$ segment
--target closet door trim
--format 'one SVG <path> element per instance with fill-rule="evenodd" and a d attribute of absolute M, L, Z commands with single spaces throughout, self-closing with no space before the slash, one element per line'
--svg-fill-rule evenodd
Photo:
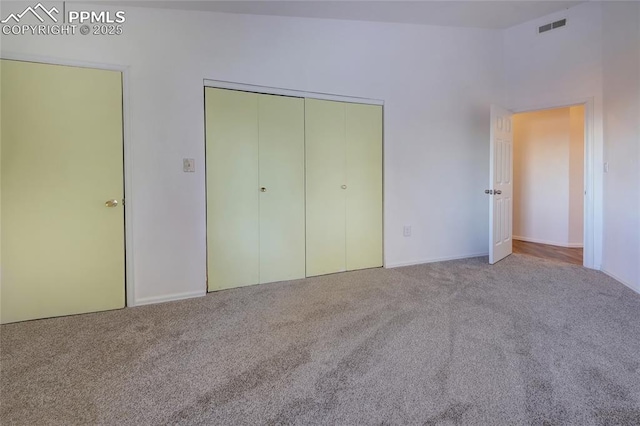
<path fill-rule="evenodd" d="M 208 87 L 233 90 L 265 94 L 277 95 L 293 97 L 314 99 L 363 104 L 376 105 L 384 105 L 384 100 L 356 97 L 352 97 L 326 93 L 301 91 L 297 90 L 282 88 L 278 88 L 240 83 L 205 79 L 204 86 Z"/>

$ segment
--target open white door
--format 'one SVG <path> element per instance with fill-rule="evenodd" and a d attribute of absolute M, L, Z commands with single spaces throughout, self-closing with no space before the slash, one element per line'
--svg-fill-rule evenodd
<path fill-rule="evenodd" d="M 491 265 L 512 254 L 513 191 L 513 141 L 512 114 L 508 110 L 492 105 L 490 116 L 491 120 L 490 135 L 490 188 L 484 191 L 490 196 L 489 241 L 489 261 Z"/>

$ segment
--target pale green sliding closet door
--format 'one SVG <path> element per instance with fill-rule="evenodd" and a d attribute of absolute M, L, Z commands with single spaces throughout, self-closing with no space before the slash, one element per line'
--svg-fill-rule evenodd
<path fill-rule="evenodd" d="M 365 268 L 379 267 L 383 265 L 382 216 L 382 106 L 377 106 L 330 101 L 307 99 L 305 115 L 306 125 L 306 158 L 307 276 L 311 276 Z"/>
<path fill-rule="evenodd" d="M 206 174 L 207 196 L 207 270 L 209 291 L 254 284 L 259 283 L 259 181 L 258 170 L 259 160 L 258 137 L 258 98 L 256 94 L 229 90 L 205 88 L 206 127 Z"/>
<path fill-rule="evenodd" d="M 305 256 L 304 151 L 304 100 L 300 98 L 266 95 L 259 95 L 259 171 L 261 191 L 260 197 L 260 283 L 304 278 L 305 274 Z"/>
<path fill-rule="evenodd" d="M 2 276 L 1 301 L 2 323 L 120 308 L 125 305 L 125 247 L 124 243 L 122 81 L 120 72 L 6 60 L 0 62 L 2 119 L 1 124 L 1 264 Z"/>
<path fill-rule="evenodd" d="M 305 99 L 306 185 L 306 269 L 307 277 L 337 272 L 346 271 L 345 198 L 346 188 L 345 161 L 345 110 L 344 103 L 311 99 Z"/>
<path fill-rule="evenodd" d="M 205 93 L 206 101 L 206 130 L 208 291 L 261 283 L 301 278 L 305 277 L 304 202 L 304 103 L 302 99 L 219 89 L 207 88 Z"/>
<path fill-rule="evenodd" d="M 346 168 L 347 174 L 346 183 L 348 187 L 346 194 L 346 270 L 352 270 L 383 266 L 383 244 L 382 167 L 382 107 L 375 105 L 353 104 L 345 104 L 346 112 Z"/>

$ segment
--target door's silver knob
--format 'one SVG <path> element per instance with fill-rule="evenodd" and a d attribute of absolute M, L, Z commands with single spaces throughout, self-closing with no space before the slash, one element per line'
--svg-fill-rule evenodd
<path fill-rule="evenodd" d="M 342 185 L 341 188 L 343 189 L 347 189 L 347 185 Z"/>
<path fill-rule="evenodd" d="M 116 199 L 112 199 L 105 202 L 105 206 L 108 207 L 116 207 L 118 205 L 118 201 Z"/>
<path fill-rule="evenodd" d="M 486 193 L 484 194 L 489 194 L 489 195 L 493 194 L 493 191 L 489 189 L 488 189 L 484 191 Z"/>
<path fill-rule="evenodd" d="M 267 191 L 266 187 L 261 187 L 260 190 L 262 192 L 266 192 Z"/>
<path fill-rule="evenodd" d="M 502 191 L 500 190 L 496 190 L 495 189 L 494 194 L 498 195 L 502 194 Z"/>

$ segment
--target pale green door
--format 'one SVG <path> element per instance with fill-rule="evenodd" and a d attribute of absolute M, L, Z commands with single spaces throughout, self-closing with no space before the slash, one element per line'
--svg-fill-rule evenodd
<path fill-rule="evenodd" d="M 345 107 L 346 111 L 346 185 L 346 270 L 354 270 L 366 268 L 379 267 L 383 265 L 383 245 L 382 166 L 382 106 L 347 103 Z"/>
<path fill-rule="evenodd" d="M 259 193 L 258 104 L 258 94 L 221 89 L 205 88 L 206 131 L 206 180 L 207 202 L 207 270 L 209 291 L 255 284 L 259 283 Z"/>
<path fill-rule="evenodd" d="M 1 84 L 1 251 L 1 317 L 2 323 L 120 308 L 125 304 L 125 263 L 124 248 L 122 86 L 121 72 L 3 60 L 0 64 Z M 118 201 L 114 208 L 104 205 L 109 200 Z"/>
<path fill-rule="evenodd" d="M 259 282 L 264 283 L 302 278 L 305 276 L 305 259 L 304 142 L 304 100 L 300 98 L 268 95 L 258 95 L 259 109 L 259 134 L 260 224 Z"/>
<path fill-rule="evenodd" d="M 345 103 L 312 99 L 305 99 L 306 186 L 306 276 L 313 276 L 344 271 L 346 270 L 346 241 L 345 228 L 346 222 L 345 211 L 346 205 L 345 196 L 347 188 L 345 166 L 346 157 L 345 146 Z"/>
<path fill-rule="evenodd" d="M 304 154 L 304 103 L 303 99 L 220 89 L 206 88 L 206 140 L 208 287 L 209 291 L 262 283 L 300 278 L 305 277 Z"/>

